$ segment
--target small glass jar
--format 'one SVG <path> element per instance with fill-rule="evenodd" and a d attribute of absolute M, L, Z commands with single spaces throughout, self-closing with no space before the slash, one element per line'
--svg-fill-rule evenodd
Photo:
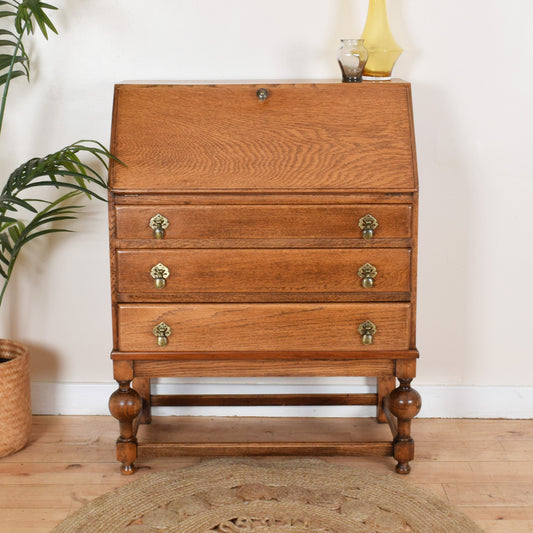
<path fill-rule="evenodd" d="M 366 63 L 368 59 L 368 52 L 364 45 L 364 39 L 341 39 L 341 46 L 338 51 L 337 56 L 338 62 L 341 69 L 343 82 L 360 82 L 362 79 L 362 74 Z"/>

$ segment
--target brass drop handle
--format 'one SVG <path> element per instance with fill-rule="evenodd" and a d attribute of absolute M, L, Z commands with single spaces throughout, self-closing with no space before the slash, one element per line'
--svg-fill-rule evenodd
<path fill-rule="evenodd" d="M 377 219 L 370 214 L 368 214 L 359 219 L 359 224 L 358 222 L 359 227 L 362 231 L 364 239 L 372 239 L 374 236 L 374 231 L 379 225 Z"/>
<path fill-rule="evenodd" d="M 151 275 L 154 280 L 155 287 L 158 289 L 163 289 L 166 284 L 166 279 L 169 277 L 170 273 L 169 269 L 162 263 L 158 263 L 157 265 L 153 266 L 150 272 Z"/>
<path fill-rule="evenodd" d="M 373 336 L 377 333 L 377 329 L 374 323 L 369 320 L 367 320 L 360 324 L 358 328 L 358 332 L 362 337 L 362 343 L 365 345 L 369 345 L 373 343 Z"/>
<path fill-rule="evenodd" d="M 165 230 L 169 227 L 169 222 L 167 218 L 160 214 L 156 214 L 155 216 L 150 219 L 149 225 L 153 232 L 154 238 L 159 239 L 163 239 L 165 236 Z"/>
<path fill-rule="evenodd" d="M 367 289 L 374 287 L 374 279 L 378 273 L 377 268 L 368 262 L 360 267 L 358 271 L 358 275 L 362 280 L 362 286 Z"/>
<path fill-rule="evenodd" d="M 163 347 L 168 344 L 168 338 L 172 332 L 170 327 L 165 322 L 161 322 L 153 328 L 153 333 L 156 337 L 158 346 Z"/>

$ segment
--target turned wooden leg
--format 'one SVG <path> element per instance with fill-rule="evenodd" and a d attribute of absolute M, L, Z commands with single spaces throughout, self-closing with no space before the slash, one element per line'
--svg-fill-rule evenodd
<path fill-rule="evenodd" d="M 421 406 L 421 398 L 418 392 L 409 386 L 413 378 L 403 378 L 399 377 L 400 385 L 390 393 L 388 404 L 390 411 L 397 419 L 397 433 L 393 442 L 394 446 L 394 457 L 398 462 L 395 470 L 400 474 L 408 474 L 410 471 L 409 461 L 414 458 L 414 442 L 411 436 L 411 420 L 419 413 Z"/>
<path fill-rule="evenodd" d="M 142 411 L 139 423 L 142 424 L 150 424 L 152 420 L 151 413 L 151 395 L 150 378 L 134 378 L 132 385 L 134 389 L 138 392 L 141 397 L 142 401 Z"/>
<path fill-rule="evenodd" d="M 111 396 L 109 402 L 109 408 L 112 416 L 119 421 L 120 435 L 116 444 L 117 460 L 122 462 L 121 473 L 127 475 L 135 472 L 135 465 L 134 463 L 137 458 L 137 441 L 136 436 L 138 425 L 138 418 L 142 408 L 142 400 L 139 394 L 135 390 L 130 387 L 130 380 L 118 380 L 119 387 Z"/>

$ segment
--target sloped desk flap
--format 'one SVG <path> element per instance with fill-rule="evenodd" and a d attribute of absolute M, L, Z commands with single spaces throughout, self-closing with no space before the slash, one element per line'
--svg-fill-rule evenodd
<path fill-rule="evenodd" d="M 110 183 L 115 192 L 145 190 L 151 185 L 160 192 L 249 190 L 253 191 L 330 190 L 411 192 L 417 185 L 409 83 L 401 82 L 347 84 L 339 83 L 228 85 L 147 85 L 125 84 L 116 86 L 111 150 L 127 166 L 111 165 Z M 266 99 L 260 99 L 256 93 L 261 87 L 269 91 Z"/>

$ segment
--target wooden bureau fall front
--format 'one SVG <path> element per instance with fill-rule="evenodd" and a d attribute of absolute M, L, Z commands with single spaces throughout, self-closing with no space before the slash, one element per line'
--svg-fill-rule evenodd
<path fill-rule="evenodd" d="M 408 473 L 415 449 L 409 425 L 420 408 L 420 396 L 411 386 L 418 355 L 415 344 L 417 216 L 418 196 L 410 85 L 400 81 L 376 83 L 156 84 L 121 84 L 115 90 L 111 151 L 124 165 L 111 162 L 109 204 L 114 346 L 112 356 L 118 388 L 110 400 L 110 411 L 121 425 L 116 451 L 124 473 L 133 473 L 138 455 L 272 455 L 317 454 L 394 455 L 399 473 Z M 138 424 L 151 422 L 151 405 L 322 405 L 376 405 L 378 422 L 389 422 L 394 437 L 388 442 L 323 442 L 143 443 L 137 441 Z M 225 396 L 152 395 L 149 379 L 176 376 L 217 377 L 298 376 L 376 376 L 378 385 L 374 394 Z"/>

